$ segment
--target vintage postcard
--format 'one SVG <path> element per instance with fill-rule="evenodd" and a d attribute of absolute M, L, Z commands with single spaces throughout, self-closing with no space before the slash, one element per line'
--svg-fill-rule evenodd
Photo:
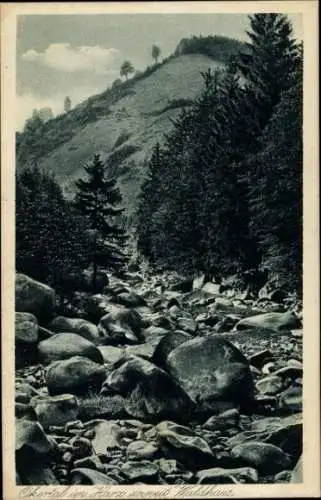
<path fill-rule="evenodd" d="M 44 499 L 313 497 L 320 495 L 319 224 L 318 1 L 111 2 L 93 3 L 1 3 L 1 63 L 2 391 L 3 476 L 5 500 L 33 497 Z"/>

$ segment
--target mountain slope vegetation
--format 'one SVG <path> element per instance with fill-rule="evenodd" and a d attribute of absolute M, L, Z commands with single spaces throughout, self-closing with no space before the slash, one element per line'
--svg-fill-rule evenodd
<path fill-rule="evenodd" d="M 188 44 L 183 40 L 178 46 L 175 54 L 161 62 L 154 65 L 124 82 L 116 81 L 114 85 L 101 94 L 90 98 L 70 111 L 44 123 L 37 123 L 36 127 L 26 126 L 24 132 L 17 134 L 17 170 L 36 164 L 45 171 L 53 173 L 68 197 L 74 197 L 74 182 L 83 174 L 83 166 L 96 154 L 100 154 L 103 162 L 108 162 L 111 174 L 116 176 L 122 193 L 127 214 L 130 218 L 137 209 L 136 199 L 145 173 L 144 165 L 149 158 L 154 144 L 158 140 L 163 142 L 164 134 L 168 132 L 181 109 L 190 107 L 194 98 L 200 94 L 202 86 L 201 73 L 210 69 L 221 68 L 242 44 L 224 37 L 212 37 L 211 43 L 213 47 L 218 44 L 217 54 L 208 54 L 209 39 L 204 39 L 203 49 L 198 37 Z M 222 53 L 222 40 L 226 42 Z"/>

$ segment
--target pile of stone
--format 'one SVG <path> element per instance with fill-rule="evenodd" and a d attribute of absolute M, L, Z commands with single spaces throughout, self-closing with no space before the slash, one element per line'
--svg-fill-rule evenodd
<path fill-rule="evenodd" d="M 138 273 L 127 273 L 122 280 L 111 277 L 102 294 L 87 296 L 85 317 L 56 316 L 55 290 L 24 275 L 16 275 L 16 454 L 17 484 L 220 484 L 300 481 L 302 442 L 302 328 L 300 316 L 286 305 L 285 296 L 280 293 L 257 299 L 243 297 L 227 287 L 200 278 L 186 280 L 174 275 L 151 276 L 145 279 Z"/>

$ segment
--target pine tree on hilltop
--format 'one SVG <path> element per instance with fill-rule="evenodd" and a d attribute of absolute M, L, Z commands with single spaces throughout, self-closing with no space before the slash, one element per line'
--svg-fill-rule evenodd
<path fill-rule="evenodd" d="M 152 47 L 152 57 L 155 61 L 156 65 L 158 63 L 158 59 L 160 55 L 161 51 L 160 47 L 154 44 Z"/>
<path fill-rule="evenodd" d="M 92 250 L 91 257 L 91 263 L 93 267 L 93 273 L 92 286 L 95 292 L 98 267 L 102 267 L 111 270 L 116 270 L 124 265 L 126 258 L 122 249 L 126 240 L 126 235 L 124 230 L 115 221 L 123 212 L 123 208 L 117 208 L 122 199 L 119 189 L 117 188 L 115 179 L 106 179 L 104 166 L 99 155 L 95 155 L 92 164 L 86 165 L 84 168 L 88 176 L 87 180 L 80 179 L 76 182 L 77 190 L 75 198 L 75 206 L 86 218 L 89 225 L 90 233 L 90 241 Z"/>

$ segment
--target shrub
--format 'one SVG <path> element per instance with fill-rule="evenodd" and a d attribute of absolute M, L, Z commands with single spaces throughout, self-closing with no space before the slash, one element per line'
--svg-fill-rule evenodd
<path fill-rule="evenodd" d="M 121 146 L 123 144 L 130 138 L 132 134 L 131 133 L 127 131 L 123 131 L 118 137 L 115 142 L 112 148 L 112 150 L 114 150 Z"/>

